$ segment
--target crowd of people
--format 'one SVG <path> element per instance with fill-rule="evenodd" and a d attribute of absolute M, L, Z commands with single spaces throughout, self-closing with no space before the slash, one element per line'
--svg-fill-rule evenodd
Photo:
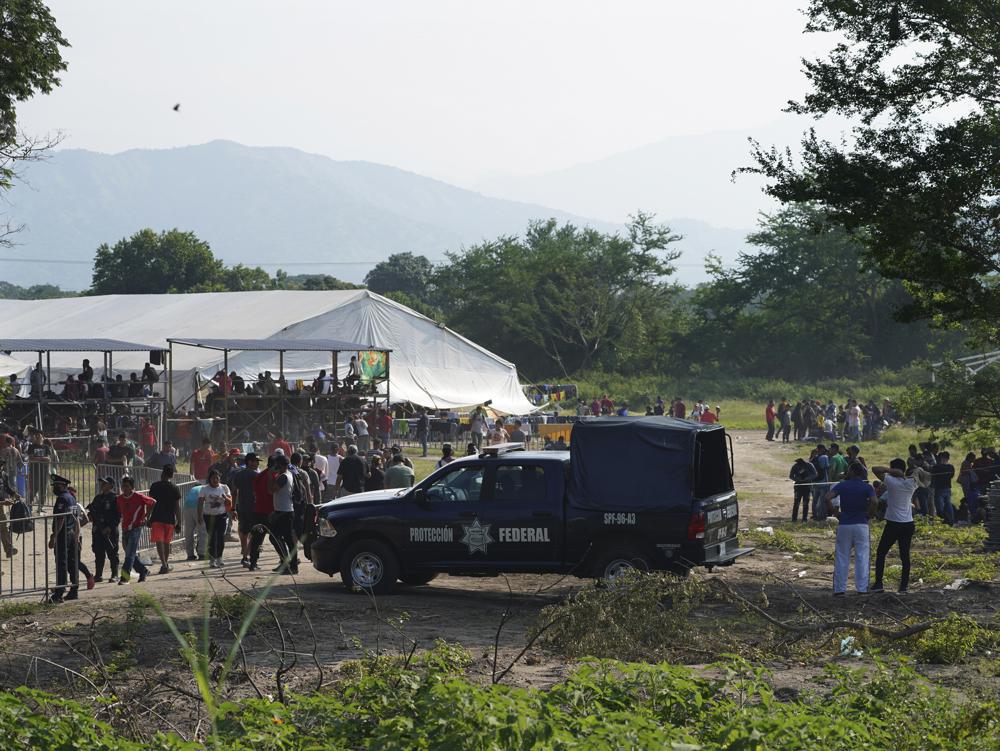
<path fill-rule="evenodd" d="M 68 373 L 63 381 L 49 383 L 48 373 L 39 362 L 29 371 L 27 383 L 21 382 L 16 374 L 9 376 L 8 387 L 10 397 L 14 399 L 23 398 L 37 399 L 41 397 L 61 399 L 74 402 L 90 399 L 124 399 L 149 397 L 162 375 L 148 361 L 140 373 L 131 372 L 126 380 L 120 372 L 113 376 L 107 371 L 100 377 L 96 377 L 89 359 L 83 359 L 79 373 Z M 57 393 L 52 388 L 60 384 L 63 388 Z"/>
<path fill-rule="evenodd" d="M 895 458 L 886 466 L 869 466 L 857 445 L 851 445 L 842 453 L 838 444 L 818 444 L 807 458 L 797 458 L 788 475 L 794 483 L 792 520 L 807 521 L 811 510 L 814 520 L 823 520 L 830 516 L 838 518 L 835 559 L 834 595 L 843 595 L 846 590 L 851 552 L 854 556 L 856 590 L 861 593 L 883 589 L 886 556 L 894 545 L 898 546 L 902 565 L 899 592 L 906 592 L 909 586 L 910 548 L 917 517 L 930 524 L 978 524 L 984 521 L 983 499 L 992 483 L 1000 478 L 1000 458 L 994 448 L 982 448 L 979 455 L 969 452 L 956 470 L 949 453 L 934 442 L 909 445 L 907 458 Z M 874 520 L 885 521 L 878 545 L 875 563 L 875 583 L 869 588 L 870 562 L 869 523 Z M 953 488 L 956 481 L 963 494 L 956 508 L 953 498 Z"/>
<path fill-rule="evenodd" d="M 873 399 L 864 404 L 852 398 L 845 404 L 838 405 L 832 400 L 803 399 L 793 404 L 786 397 L 777 402 L 771 398 L 765 407 L 766 441 L 779 440 L 784 443 L 794 441 L 834 441 L 841 440 L 855 442 L 877 439 L 882 432 L 897 420 L 896 412 L 890 401 L 886 398 L 879 407 Z"/>
<path fill-rule="evenodd" d="M 139 556 L 139 547 L 145 527 L 159 560 L 159 575 L 171 573 L 171 545 L 176 538 L 183 537 L 187 561 L 205 561 L 208 568 L 224 568 L 227 543 L 239 543 L 241 566 L 256 571 L 264 540 L 269 539 L 279 558 L 278 573 L 294 575 L 298 572 L 298 554 L 314 506 L 332 498 L 366 491 L 410 487 L 414 482 L 413 464 L 398 445 L 385 444 L 380 437 L 372 437 L 369 449 L 336 439 L 321 448 L 313 437 L 294 448 L 280 433 L 271 436 L 265 463 L 256 453 L 233 448 L 216 453 L 208 437 L 190 457 L 190 469 L 195 481 L 184 493 L 173 480 L 179 456 L 169 440 L 146 459 L 145 466 L 159 471 L 160 477 L 144 492 L 138 492 L 130 463 L 136 459 L 124 435 L 94 461 L 106 462 L 120 455 L 123 463 L 97 465 L 121 467 L 118 473 L 99 476 L 97 492 L 87 504 L 81 488 L 45 464 L 46 484 L 54 496 L 51 535 L 47 543 L 53 552 L 56 576 L 51 602 L 78 599 L 81 575 L 88 590 L 104 580 L 126 584 L 136 575 L 141 583 L 152 573 Z M 5 462 L 0 462 L 0 510 L 27 504 L 8 476 Z M 13 521 L 0 525 L 5 556 L 17 556 L 10 531 L 20 531 Z M 83 540 L 89 525 L 94 565 L 93 573 L 83 559 Z M 448 445 L 438 464 L 454 459 Z M 27 511 L 17 514 L 19 521 L 31 514 Z"/>
<path fill-rule="evenodd" d="M 695 400 L 690 410 L 682 397 L 675 397 L 668 403 L 659 395 L 653 402 L 646 404 L 642 413 L 646 416 L 665 416 L 707 423 L 715 423 L 721 420 L 721 406 L 710 407 L 706 399 Z M 595 397 L 589 402 L 583 399 L 578 401 L 576 411 L 577 417 L 596 416 L 628 416 L 634 414 L 626 400 L 615 402 L 606 393 Z"/>

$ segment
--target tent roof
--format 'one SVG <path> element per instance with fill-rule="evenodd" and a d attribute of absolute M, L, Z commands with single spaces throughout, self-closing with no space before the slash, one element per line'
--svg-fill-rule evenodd
<path fill-rule="evenodd" d="M 244 350 L 229 355 L 230 366 L 245 377 L 266 369 L 277 370 L 279 357 L 276 342 L 296 342 L 284 355 L 285 377 L 312 378 L 320 369 L 331 368 L 330 350 L 302 351 L 320 340 L 341 339 L 351 344 L 349 351 L 379 350 L 393 352 L 388 384 L 393 401 L 407 401 L 437 409 L 466 408 L 490 400 L 501 413 L 524 414 L 535 409 L 523 394 L 514 365 L 437 322 L 390 299 L 363 289 L 324 291 L 248 291 L 244 292 L 90 296 L 36 300 L 0 299 L 0 337 L 89 337 L 95 332 L 112 332 L 121 339 L 152 343 L 114 357 L 115 372 L 138 371 L 148 359 L 147 351 L 168 349 L 168 338 L 176 341 L 217 340 L 233 343 L 243 338 L 259 342 L 258 351 Z M 172 356 L 174 405 L 181 404 L 191 392 L 194 372 L 213 374 L 222 366 L 222 352 L 201 347 L 176 347 Z M 80 358 L 71 352 L 52 353 L 53 374 L 77 372 Z M 346 376 L 347 363 L 338 363 L 339 377 Z"/>
<path fill-rule="evenodd" d="M 267 339 L 186 339 L 168 338 L 167 342 L 222 351 L 255 351 L 278 352 L 286 351 L 295 352 L 338 352 L 371 350 L 388 352 L 392 351 L 372 344 L 364 344 L 328 339 L 283 339 L 279 338 Z"/>
<path fill-rule="evenodd" d="M 102 338 L 67 338 L 39 339 L 28 338 L 24 339 L 0 339 L 0 351 L 9 352 L 147 352 L 163 348 L 159 346 Z"/>

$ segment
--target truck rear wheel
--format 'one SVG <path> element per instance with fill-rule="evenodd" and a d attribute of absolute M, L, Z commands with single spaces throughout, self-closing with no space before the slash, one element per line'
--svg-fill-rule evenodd
<path fill-rule="evenodd" d="M 404 584 L 412 586 L 418 586 L 427 584 L 437 576 L 437 572 L 407 572 L 400 574 L 399 578 Z"/>
<path fill-rule="evenodd" d="M 595 562 L 594 573 L 597 578 L 609 586 L 615 586 L 616 580 L 620 581 L 622 577 L 636 571 L 646 573 L 650 571 L 650 562 L 645 554 L 633 548 L 621 546 L 613 546 L 599 554 Z"/>
<path fill-rule="evenodd" d="M 354 591 L 366 591 L 376 594 L 388 594 L 394 589 L 398 575 L 398 564 L 394 553 L 387 545 L 377 540 L 366 539 L 353 543 L 344 552 L 341 565 L 341 576 L 345 586 Z"/>

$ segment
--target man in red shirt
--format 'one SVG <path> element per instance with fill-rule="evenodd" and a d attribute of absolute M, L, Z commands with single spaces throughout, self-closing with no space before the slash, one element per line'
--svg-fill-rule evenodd
<path fill-rule="evenodd" d="M 710 409 L 706 408 L 702 413 L 700 417 L 700 422 L 707 424 L 714 424 L 718 422 L 718 418 L 717 414 Z"/>
<path fill-rule="evenodd" d="M 122 532 L 125 554 L 118 584 L 124 584 L 130 580 L 133 564 L 139 575 L 139 582 L 144 582 L 149 572 L 137 555 L 141 533 L 147 514 L 155 504 L 155 499 L 134 491 L 134 481 L 130 476 L 124 476 L 121 480 L 121 492 L 116 501 L 122 520 Z"/>
<path fill-rule="evenodd" d="M 202 447 L 192 452 L 190 462 L 192 475 L 201 482 L 205 482 L 209 471 L 212 466 L 218 458 L 216 454 L 212 449 L 210 438 L 204 438 L 202 441 Z"/>
<path fill-rule="evenodd" d="M 600 402 L 601 413 L 607 415 L 614 415 L 614 402 L 604 393 Z"/>
<path fill-rule="evenodd" d="M 275 474 L 273 460 L 269 458 L 267 468 L 253 478 L 253 485 L 255 498 L 254 509 L 255 524 L 251 528 L 250 533 L 249 556 L 249 570 L 254 571 L 259 569 L 257 563 L 267 529 L 266 527 L 268 516 L 274 512 L 273 496 L 270 489 L 270 483 Z"/>
<path fill-rule="evenodd" d="M 766 441 L 773 441 L 775 434 L 775 425 L 776 413 L 774 399 L 769 400 L 765 410 L 765 417 L 767 428 Z"/>
<path fill-rule="evenodd" d="M 393 419 L 387 410 L 380 413 L 376 422 L 376 426 L 384 446 L 388 446 L 391 441 L 391 434 L 393 423 Z"/>
<path fill-rule="evenodd" d="M 274 455 L 277 449 L 281 449 L 286 457 L 290 457 L 292 453 L 292 450 L 290 445 L 283 437 L 282 433 L 278 432 L 268 447 L 268 456 Z"/>
<path fill-rule="evenodd" d="M 678 419 L 686 419 L 686 406 L 683 402 L 680 397 L 676 397 L 674 405 L 674 417 Z"/>

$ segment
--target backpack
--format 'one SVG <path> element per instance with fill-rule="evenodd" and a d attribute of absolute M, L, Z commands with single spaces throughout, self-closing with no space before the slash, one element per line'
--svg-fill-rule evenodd
<path fill-rule="evenodd" d="M 34 522 L 31 518 L 31 513 L 30 509 L 25 501 L 22 499 L 15 502 L 10 509 L 10 529 L 12 533 L 22 535 L 34 530 Z"/>
<path fill-rule="evenodd" d="M 299 506 L 307 502 L 311 497 L 308 478 L 304 471 L 300 470 L 293 473 L 293 483 L 292 494 L 293 506 Z"/>

